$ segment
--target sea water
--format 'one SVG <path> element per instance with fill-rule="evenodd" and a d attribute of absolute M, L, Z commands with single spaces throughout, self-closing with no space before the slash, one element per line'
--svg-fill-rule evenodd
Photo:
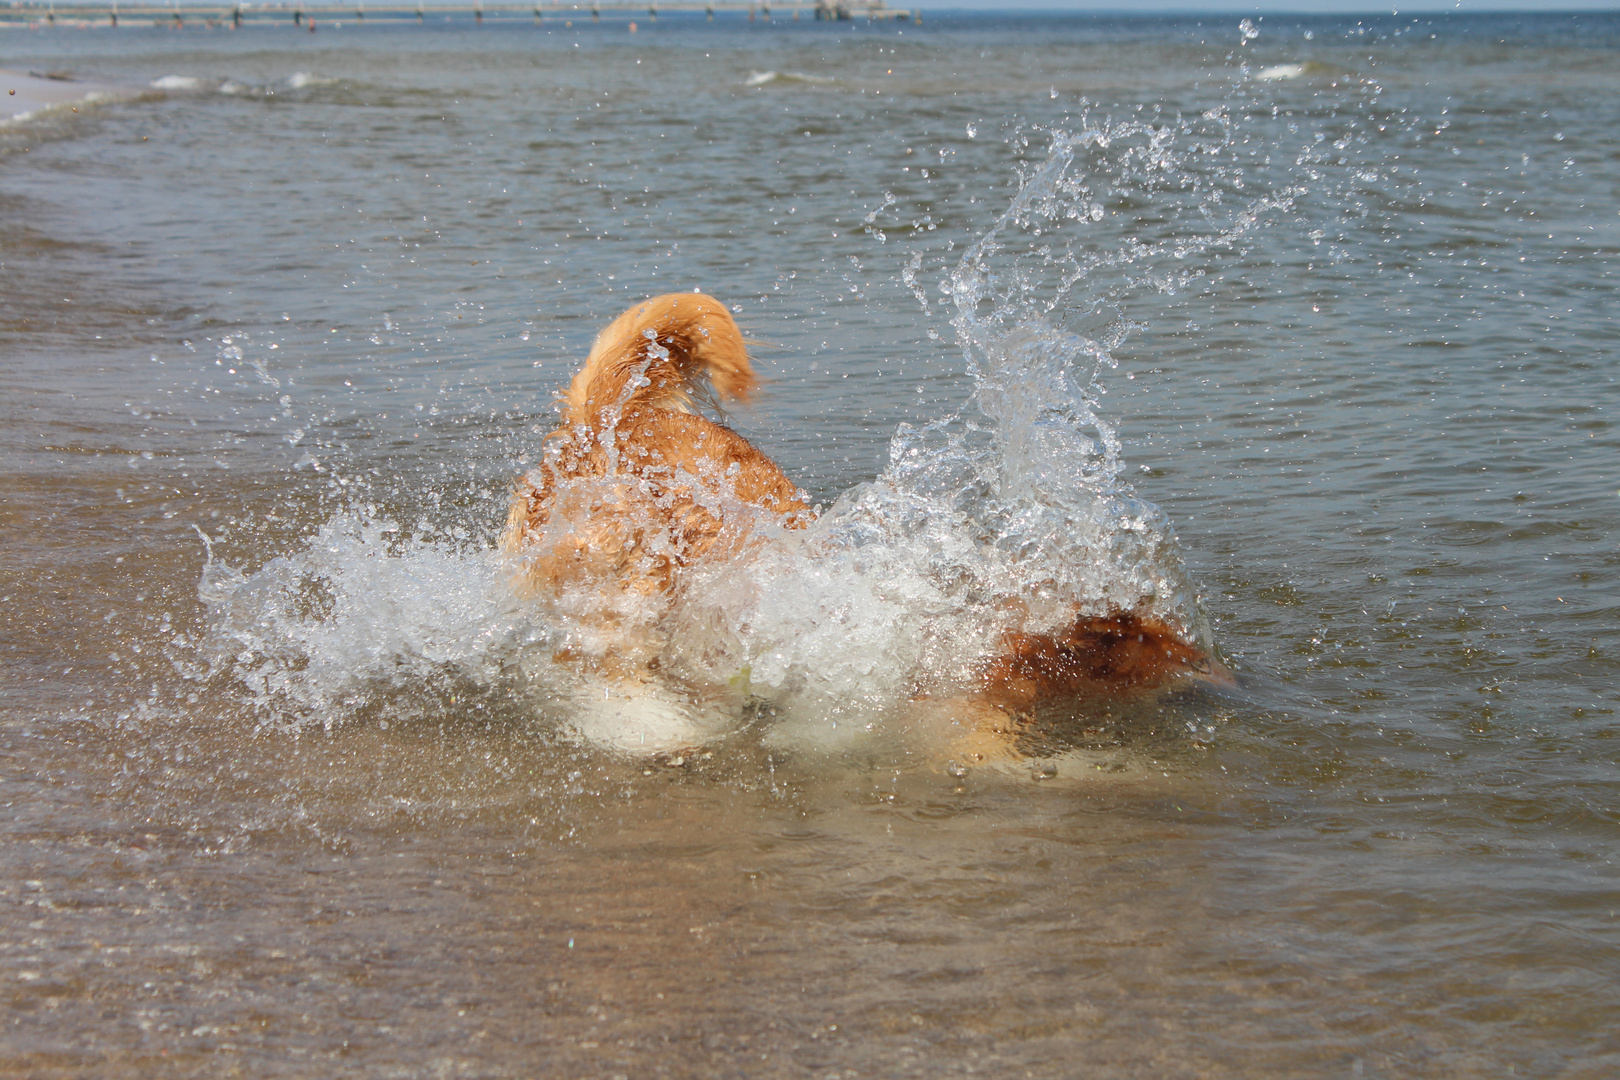
<path fill-rule="evenodd" d="M 1267 20 L 952 17 L 905 25 L 554 19 L 542 23 L 7 32 L 0 67 L 73 73 L 132 95 L 0 126 L 5 454 L 4 829 L 8 1068 L 44 1074 L 685 1075 L 969 1074 L 1606 1075 L 1616 1063 L 1616 701 L 1620 496 L 1613 409 L 1615 21 L 1607 16 Z M 596 700 L 614 689 L 554 655 L 591 647 L 592 620 L 517 599 L 492 548 L 512 485 L 556 422 L 553 401 L 601 325 L 642 296 L 697 287 L 725 300 L 756 345 L 764 390 L 727 420 L 778 461 L 821 509 L 813 527 L 761 541 L 651 614 L 664 637 L 662 711 Z M 1142 608 L 1219 649 L 1241 684 L 1045 717 L 1020 744 L 1033 768 L 961 767 L 914 729 L 918 695 L 948 698 L 1009 627 L 1054 624 L 1072 609 Z"/>

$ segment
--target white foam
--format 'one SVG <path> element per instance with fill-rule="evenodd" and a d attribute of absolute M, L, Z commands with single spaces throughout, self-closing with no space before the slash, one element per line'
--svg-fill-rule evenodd
<path fill-rule="evenodd" d="M 171 74 L 153 80 L 150 84 L 152 88 L 167 91 L 195 91 L 201 86 L 201 80 L 197 77 Z"/>
<path fill-rule="evenodd" d="M 773 70 L 763 71 L 754 70 L 750 72 L 744 81 L 744 85 L 750 87 L 764 86 L 776 83 L 793 83 L 815 85 L 832 85 L 836 80 L 832 78 L 791 71 L 781 72 Z"/>
<path fill-rule="evenodd" d="M 1288 80 L 1298 78 L 1304 75 L 1307 69 L 1304 64 L 1293 63 L 1272 66 L 1262 69 L 1256 74 L 1256 78 L 1266 81 Z"/>

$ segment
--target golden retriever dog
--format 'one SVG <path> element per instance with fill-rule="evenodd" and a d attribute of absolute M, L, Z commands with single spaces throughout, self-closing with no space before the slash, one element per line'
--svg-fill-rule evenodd
<path fill-rule="evenodd" d="M 696 401 L 746 402 L 757 386 L 745 339 L 725 306 L 710 296 L 694 293 L 658 296 L 632 307 L 602 330 L 562 398 L 562 424 L 546 438 L 541 462 L 518 481 L 500 547 L 513 562 L 518 589 L 540 597 L 587 589 L 594 597 L 590 615 L 610 634 L 621 629 L 628 639 L 591 660 L 609 677 L 650 679 L 657 655 L 637 643 L 622 600 L 674 594 L 688 568 L 737 555 L 760 520 L 801 528 L 813 519 L 806 497 L 773 461 L 739 434 L 692 411 Z M 1003 653 L 981 667 L 975 699 L 959 711 L 992 742 L 1016 729 L 1019 718 L 1041 703 L 1156 688 L 1186 676 L 1231 680 L 1206 652 L 1152 617 L 1125 610 L 1101 616 L 1080 615 L 1058 634 L 1007 633 Z"/>

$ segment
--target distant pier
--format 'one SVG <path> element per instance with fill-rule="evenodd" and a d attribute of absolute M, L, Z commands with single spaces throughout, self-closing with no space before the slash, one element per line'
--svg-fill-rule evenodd
<path fill-rule="evenodd" d="M 397 2 L 367 3 L 363 0 L 344 2 L 208 3 L 138 2 L 80 3 L 31 0 L 0 5 L 0 25 L 102 27 L 139 26 L 237 28 L 247 25 L 279 24 L 302 28 L 316 22 L 347 22 L 359 24 L 400 24 L 470 20 L 476 23 L 524 21 L 543 24 L 548 21 L 658 19 L 660 13 L 689 15 L 744 14 L 751 21 L 800 20 L 802 15 L 818 21 L 921 21 L 921 10 L 889 7 L 884 0 L 643 0 L 592 0 L 586 3 L 520 2 L 485 2 L 478 0 L 456 3 Z"/>

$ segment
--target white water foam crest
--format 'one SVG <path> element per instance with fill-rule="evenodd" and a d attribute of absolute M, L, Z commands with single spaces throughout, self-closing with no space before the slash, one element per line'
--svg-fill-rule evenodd
<path fill-rule="evenodd" d="M 758 87 L 781 83 L 820 86 L 836 85 L 837 80 L 833 78 L 798 72 L 769 70 L 751 70 L 742 83 L 747 87 Z"/>
<path fill-rule="evenodd" d="M 334 85 L 339 81 L 335 77 L 323 76 L 308 72 L 296 72 L 285 80 L 287 86 L 293 90 Z"/>
<path fill-rule="evenodd" d="M 1297 79 L 1306 73 L 1306 65 L 1300 63 L 1278 64 L 1258 70 L 1255 77 L 1262 81 L 1273 81 Z"/>
<path fill-rule="evenodd" d="M 202 85 L 202 81 L 199 77 L 193 76 L 170 74 L 158 78 L 151 81 L 150 86 L 155 89 L 174 92 L 186 92 L 199 90 Z"/>

